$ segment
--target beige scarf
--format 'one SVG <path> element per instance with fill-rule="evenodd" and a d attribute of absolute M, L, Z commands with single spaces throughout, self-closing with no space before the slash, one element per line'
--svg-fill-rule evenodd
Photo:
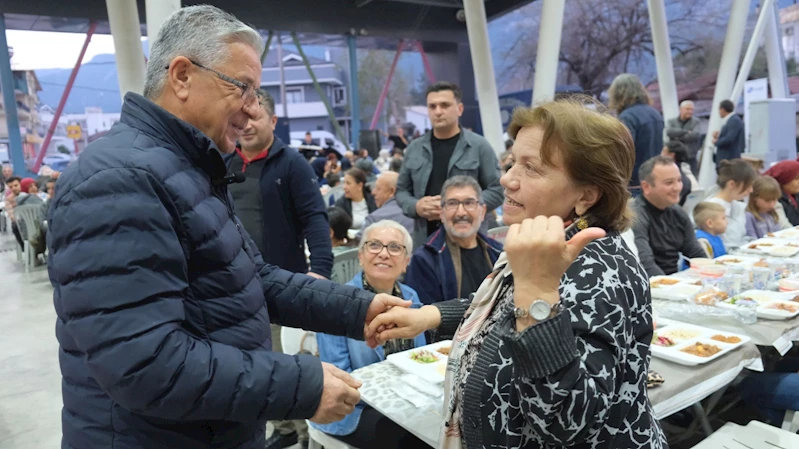
<path fill-rule="evenodd" d="M 458 398 L 456 391 L 462 375 L 460 371 L 460 360 L 470 341 L 481 328 L 494 309 L 494 305 L 498 299 L 500 290 L 504 280 L 511 272 L 505 252 L 502 252 L 494 266 L 495 270 L 483 281 L 476 293 L 472 302 L 454 336 L 446 372 L 444 405 L 445 403 L 445 422 L 450 424 L 441 429 L 439 449 L 463 449 L 460 427 L 461 418 L 458 403 L 463 398 Z"/>

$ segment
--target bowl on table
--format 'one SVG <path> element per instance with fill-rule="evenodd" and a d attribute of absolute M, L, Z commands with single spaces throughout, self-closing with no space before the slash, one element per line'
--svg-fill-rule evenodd
<path fill-rule="evenodd" d="M 700 270 L 701 267 L 711 265 L 715 265 L 715 260 L 708 258 L 693 258 L 689 260 L 691 269 Z"/>
<path fill-rule="evenodd" d="M 784 278 L 786 279 L 781 279 L 778 283 L 780 291 L 799 291 L 799 279 L 791 278 Z"/>
<path fill-rule="evenodd" d="M 701 276 L 706 277 L 715 278 L 719 278 L 723 276 L 728 270 L 726 266 L 720 265 L 706 265 L 698 267 L 698 270 Z"/>

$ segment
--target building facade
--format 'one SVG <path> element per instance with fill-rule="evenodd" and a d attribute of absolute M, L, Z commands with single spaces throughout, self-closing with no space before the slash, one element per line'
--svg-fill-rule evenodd
<path fill-rule="evenodd" d="M 36 131 L 40 126 L 40 120 L 38 112 L 39 99 L 37 93 L 43 90 L 33 70 L 12 70 L 13 75 L 17 114 L 19 121 L 24 154 L 26 159 L 33 158 L 41 143 L 41 139 Z M 2 97 L 0 95 L 0 152 L 3 156 L 2 159 L 8 159 L 8 131 L 5 108 Z"/>
<path fill-rule="evenodd" d="M 287 111 L 291 132 L 321 130 L 336 133 L 322 98 L 317 91 L 302 59 L 297 53 L 284 53 L 283 61 L 285 78 Z M 349 136 L 350 120 L 348 102 L 349 96 L 346 73 L 328 57 L 324 59 L 309 57 L 311 67 L 333 110 L 337 120 L 345 135 Z M 284 116 L 280 92 L 280 73 L 276 49 L 271 49 L 268 54 L 262 70 L 261 88 L 269 92 L 275 99 L 276 104 L 275 111 L 279 118 Z"/>

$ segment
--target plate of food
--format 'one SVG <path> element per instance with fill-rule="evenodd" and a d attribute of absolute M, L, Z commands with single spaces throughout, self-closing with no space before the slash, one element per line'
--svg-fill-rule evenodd
<path fill-rule="evenodd" d="M 650 279 L 650 286 L 652 298 L 657 299 L 679 301 L 688 301 L 701 290 L 702 286 L 693 284 L 697 281 L 688 279 L 684 279 L 668 276 L 655 276 Z"/>
<path fill-rule="evenodd" d="M 431 383 L 440 383 L 444 381 L 446 372 L 446 366 L 448 362 L 448 355 L 451 349 L 452 342 L 448 340 L 401 352 L 389 355 L 386 359 L 391 363 L 404 371 L 417 376 Z"/>
<path fill-rule="evenodd" d="M 751 267 L 761 260 L 759 257 L 740 255 L 725 255 L 715 259 L 716 264 L 730 266 L 742 266 Z"/>
<path fill-rule="evenodd" d="M 717 305 L 722 308 L 733 309 L 736 307 L 736 302 L 742 299 L 749 299 L 758 303 L 756 313 L 759 318 L 774 320 L 784 320 L 793 318 L 799 315 L 799 296 L 794 292 L 778 292 L 759 290 L 749 290 L 738 295 L 720 302 Z"/>
<path fill-rule="evenodd" d="M 741 252 L 756 254 L 768 254 L 772 249 L 788 246 L 791 244 L 791 240 L 774 238 L 762 238 L 740 247 Z M 797 246 L 797 250 L 799 250 L 799 246 Z"/>
<path fill-rule="evenodd" d="M 790 228 L 784 230 L 778 231 L 774 233 L 770 233 L 767 237 L 773 237 L 785 239 L 795 239 L 799 238 L 799 231 L 795 228 Z"/>
<path fill-rule="evenodd" d="M 743 335 L 672 321 L 654 333 L 650 348 L 652 355 L 656 357 L 683 365 L 692 366 L 707 363 L 716 359 L 750 341 L 749 337 Z"/>

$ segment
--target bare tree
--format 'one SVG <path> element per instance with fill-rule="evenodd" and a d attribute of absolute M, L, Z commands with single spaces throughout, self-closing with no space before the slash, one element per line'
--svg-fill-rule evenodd
<path fill-rule="evenodd" d="M 655 72 L 651 31 L 646 0 L 569 0 L 565 13 L 560 56 L 560 82 L 579 85 L 585 90 L 597 96 L 607 88 L 615 75 L 627 72 L 638 73 L 644 83 L 654 78 Z M 702 48 L 698 40 L 704 37 L 705 30 L 718 30 L 727 20 L 718 18 L 719 0 L 700 2 L 693 0 L 666 0 L 666 6 L 672 51 L 677 55 L 687 55 Z M 502 80 L 517 88 L 531 85 L 534 74 L 539 30 L 540 1 L 520 11 L 534 19 L 526 21 L 513 45 L 506 51 L 505 58 L 511 62 Z"/>

